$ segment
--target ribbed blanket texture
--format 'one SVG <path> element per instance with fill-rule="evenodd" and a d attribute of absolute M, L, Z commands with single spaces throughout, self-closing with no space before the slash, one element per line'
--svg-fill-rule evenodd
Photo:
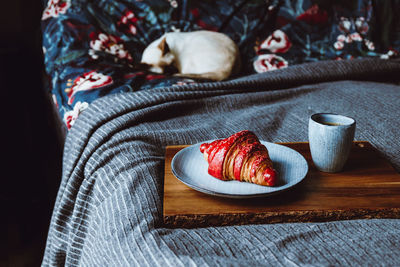
<path fill-rule="evenodd" d="M 316 112 L 331 112 L 351 116 L 357 120 L 356 140 L 367 140 L 400 171 L 400 61 L 368 59 L 360 60 L 315 62 L 224 82 L 193 84 L 106 96 L 95 101 L 79 118 L 68 134 L 64 151 L 62 180 L 53 212 L 42 266 L 400 266 L 400 219 L 373 219 L 310 223 L 267 224 L 185 229 L 167 229 L 162 224 L 163 175 L 165 146 L 177 144 L 192 144 L 211 139 L 226 137 L 245 128 L 254 131 L 260 139 L 272 142 L 286 142 L 307 141 L 308 117 Z"/>

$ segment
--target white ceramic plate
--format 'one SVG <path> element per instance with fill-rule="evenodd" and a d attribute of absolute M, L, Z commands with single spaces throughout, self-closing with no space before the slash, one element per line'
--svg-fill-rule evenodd
<path fill-rule="evenodd" d="M 246 182 L 232 181 L 222 181 L 208 174 L 208 164 L 200 151 L 199 147 L 204 142 L 189 146 L 179 151 L 173 158 L 171 163 L 172 171 L 179 180 L 188 186 L 196 190 L 207 194 L 232 198 L 245 198 L 266 196 L 281 192 L 294 186 L 304 179 L 308 171 L 308 164 L 302 155 L 296 151 L 288 147 L 270 142 L 261 141 L 261 143 L 267 147 L 270 157 L 273 162 L 274 168 L 277 172 L 277 183 L 274 187 L 262 186 Z"/>

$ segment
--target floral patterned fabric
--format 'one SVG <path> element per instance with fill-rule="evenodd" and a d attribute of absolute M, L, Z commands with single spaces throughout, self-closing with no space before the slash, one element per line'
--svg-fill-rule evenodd
<path fill-rule="evenodd" d="M 400 6 L 400 0 L 388 1 L 349 0 L 345 1 L 273 0 L 216 1 L 206 0 L 199 1 L 181 0 L 95 0 L 48 0 L 42 18 L 43 44 L 46 70 L 49 80 L 49 86 L 60 115 L 68 129 L 72 126 L 78 117 L 95 99 L 109 94 L 134 91 L 181 84 L 199 82 L 192 79 L 150 73 L 135 68 L 146 46 L 166 32 L 175 31 L 191 31 L 203 29 L 222 32 L 228 35 L 238 44 L 242 59 L 241 75 L 270 71 L 301 63 L 322 60 L 337 60 L 367 57 L 375 57 L 388 58 L 398 56 L 400 49 Z"/>

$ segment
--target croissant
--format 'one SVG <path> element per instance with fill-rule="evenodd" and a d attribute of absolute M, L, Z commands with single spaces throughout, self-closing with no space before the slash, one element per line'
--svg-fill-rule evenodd
<path fill-rule="evenodd" d="M 276 173 L 269 155 L 267 148 L 261 144 L 257 136 L 252 131 L 244 130 L 234 134 L 227 138 L 214 141 L 210 143 L 205 143 L 201 144 L 200 149 L 209 165 L 208 168 L 208 173 L 214 177 L 223 180 L 235 180 L 252 183 L 265 186 L 274 186 L 276 181 Z"/>

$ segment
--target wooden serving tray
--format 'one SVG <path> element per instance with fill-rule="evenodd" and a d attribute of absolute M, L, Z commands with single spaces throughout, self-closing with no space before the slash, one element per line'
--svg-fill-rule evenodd
<path fill-rule="evenodd" d="M 194 190 L 179 181 L 173 174 L 171 170 L 171 161 L 174 155 L 187 145 L 171 146 L 166 147 L 163 213 L 164 224 L 168 227 L 196 227 L 268 223 L 297 222 L 311 222 L 371 218 L 400 218 L 400 175 L 378 152 L 369 142 L 354 142 L 350 156 L 343 171 L 338 173 L 326 173 L 318 171 L 312 163 L 308 142 L 301 143 L 280 143 L 297 151 L 303 155 L 309 164 L 309 171 L 306 177 L 301 183 L 289 190 L 273 196 L 248 199 L 234 199 L 212 196 Z"/>

